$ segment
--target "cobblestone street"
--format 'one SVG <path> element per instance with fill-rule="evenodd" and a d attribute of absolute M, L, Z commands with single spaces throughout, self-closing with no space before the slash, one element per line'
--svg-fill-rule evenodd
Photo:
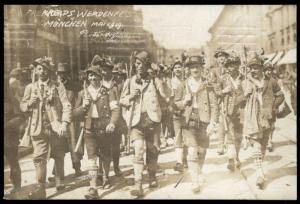
<path fill-rule="evenodd" d="M 266 178 L 265 187 L 263 191 L 256 188 L 255 181 L 255 172 L 254 165 L 252 161 L 250 148 L 246 150 L 241 150 L 240 156 L 242 164 L 241 168 L 232 173 L 226 168 L 227 160 L 225 155 L 219 156 L 216 151 L 216 138 L 211 138 L 211 144 L 207 154 L 207 158 L 203 170 L 205 181 L 202 191 L 198 194 L 192 194 L 189 189 L 190 181 L 189 173 L 179 174 L 172 169 L 175 164 L 175 154 L 173 144 L 163 150 L 159 158 L 159 162 L 160 170 L 158 174 L 159 187 L 151 190 L 147 187 L 147 172 L 144 170 L 144 189 L 145 195 L 144 199 L 282 199 L 284 200 L 297 199 L 297 162 L 296 155 L 297 151 L 296 144 L 296 122 L 294 117 L 287 117 L 276 122 L 276 129 L 274 135 L 274 152 L 267 152 L 263 165 L 265 170 Z M 88 188 L 87 171 L 86 172 L 87 162 L 86 154 L 82 162 L 82 168 L 84 175 L 75 179 L 73 177 L 74 172 L 71 163 L 70 155 L 68 153 L 65 158 L 65 171 L 66 177 L 65 181 L 67 188 L 61 192 L 57 192 L 54 186 L 49 184 L 47 190 L 47 199 L 84 199 L 84 195 Z M 132 199 L 129 192 L 132 186 L 127 185 L 133 181 L 133 172 L 131 164 L 132 155 L 121 157 L 120 166 L 124 176 L 123 178 L 115 177 L 112 168 L 110 174 L 113 187 L 107 190 L 98 190 L 101 199 Z M 31 154 L 20 160 L 22 172 L 22 190 L 14 199 L 26 199 L 26 194 L 34 187 L 35 177 L 34 167 L 31 158 Z M 5 190 L 9 189 L 11 185 L 8 181 L 9 170 L 6 165 L 5 172 Z M 48 176 L 50 176 L 54 162 L 51 159 L 48 164 Z M 176 188 L 175 185 L 182 177 L 182 180 Z"/>

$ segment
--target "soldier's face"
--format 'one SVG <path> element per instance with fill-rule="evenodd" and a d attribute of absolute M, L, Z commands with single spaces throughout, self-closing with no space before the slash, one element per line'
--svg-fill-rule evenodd
<path fill-rule="evenodd" d="M 236 74 L 238 71 L 238 66 L 233 64 L 231 64 L 226 67 L 229 74 L 232 75 Z"/>
<path fill-rule="evenodd" d="M 46 68 L 41 65 L 37 65 L 36 68 L 36 73 L 39 79 L 43 80 L 41 81 L 46 81 L 49 77 L 49 73 L 47 68 Z"/>
<path fill-rule="evenodd" d="M 177 77 L 180 77 L 182 73 L 182 66 L 178 64 L 177 63 L 174 67 L 174 72 Z"/>
<path fill-rule="evenodd" d="M 251 71 L 252 77 L 258 79 L 262 74 L 262 70 L 261 66 L 257 65 L 252 65 L 251 67 Z"/>
<path fill-rule="evenodd" d="M 112 76 L 112 70 L 109 68 L 105 67 L 102 69 L 102 73 L 103 77 L 107 78 L 111 78 Z"/>
<path fill-rule="evenodd" d="M 219 58 L 218 56 L 217 61 L 220 66 L 224 66 L 226 59 L 227 58 L 223 55 L 219 56 Z"/>
<path fill-rule="evenodd" d="M 138 75 L 142 76 L 146 74 L 147 70 L 146 66 L 143 64 L 141 60 L 137 59 L 136 58 L 135 64 L 136 70 Z"/>
<path fill-rule="evenodd" d="M 99 85 L 100 81 L 100 76 L 97 75 L 91 72 L 89 73 L 88 74 L 88 79 L 90 83 L 94 86 L 95 86 Z"/>
<path fill-rule="evenodd" d="M 192 77 L 196 78 L 200 77 L 203 71 L 203 67 L 200 65 L 195 65 L 190 68 L 191 74 Z"/>

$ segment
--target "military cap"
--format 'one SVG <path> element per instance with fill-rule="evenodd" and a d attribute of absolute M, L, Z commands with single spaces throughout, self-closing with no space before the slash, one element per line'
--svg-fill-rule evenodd
<path fill-rule="evenodd" d="M 91 65 L 87 70 L 86 68 L 86 72 L 85 70 L 86 74 L 93 73 L 99 76 L 100 77 L 101 77 L 101 73 L 99 68 L 100 67 L 96 66 Z"/>
<path fill-rule="evenodd" d="M 19 75 L 21 75 L 22 71 L 20 68 L 14 68 L 16 69 L 12 69 L 9 75 L 11 77 L 15 77 Z"/>
<path fill-rule="evenodd" d="M 67 63 L 58 63 L 57 68 L 57 72 L 69 72 L 70 71 L 67 65 Z"/>
<path fill-rule="evenodd" d="M 193 65 L 203 65 L 205 64 L 203 56 L 192 56 L 188 58 L 186 64 L 186 66 L 191 67 Z"/>
<path fill-rule="evenodd" d="M 40 65 L 44 67 L 50 71 L 53 71 L 50 66 L 50 61 L 42 58 L 39 58 L 33 61 L 35 62 L 31 63 L 35 66 Z"/>
<path fill-rule="evenodd" d="M 229 57 L 229 53 L 228 53 L 224 50 L 221 48 L 220 48 L 216 50 L 215 53 L 214 57 L 217 58 L 220 56 L 222 56 Z"/>
<path fill-rule="evenodd" d="M 135 55 L 135 59 L 136 58 L 142 61 L 142 63 L 146 65 L 150 65 L 150 55 L 149 53 L 145 51 L 140 51 L 142 52 L 137 53 L 137 55 Z"/>

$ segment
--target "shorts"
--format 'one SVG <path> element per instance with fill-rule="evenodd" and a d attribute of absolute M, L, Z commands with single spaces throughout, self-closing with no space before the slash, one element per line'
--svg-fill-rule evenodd
<path fill-rule="evenodd" d="M 203 148 L 207 149 L 209 146 L 209 137 L 206 132 L 206 131 L 208 124 L 209 123 L 189 121 L 189 126 L 188 126 L 184 128 L 182 133 L 183 135 L 183 139 L 186 146 L 191 147 L 195 147 L 200 146 Z"/>

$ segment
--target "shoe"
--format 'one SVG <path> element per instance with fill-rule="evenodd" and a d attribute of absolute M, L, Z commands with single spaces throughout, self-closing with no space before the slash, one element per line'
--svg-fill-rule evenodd
<path fill-rule="evenodd" d="M 183 164 L 183 166 L 185 169 L 188 168 L 188 164 L 187 161 L 184 161 Z"/>
<path fill-rule="evenodd" d="M 142 183 L 140 182 L 135 182 L 134 189 L 130 191 L 131 196 L 140 197 L 141 197 L 145 194 L 143 194 Z"/>
<path fill-rule="evenodd" d="M 149 188 L 157 188 L 158 187 L 158 183 L 156 177 L 150 177 L 149 180 Z"/>
<path fill-rule="evenodd" d="M 56 190 L 59 191 L 63 190 L 63 188 L 64 190 L 66 186 L 63 184 L 59 184 L 61 185 L 56 186 Z"/>
<path fill-rule="evenodd" d="M 48 177 L 48 181 L 51 183 L 55 183 L 55 177 Z"/>
<path fill-rule="evenodd" d="M 219 155 L 223 155 L 224 153 L 224 145 L 219 145 L 217 152 Z"/>
<path fill-rule="evenodd" d="M 256 186 L 257 185 L 259 189 L 263 189 L 264 183 L 264 178 L 262 177 L 258 177 L 256 182 Z"/>
<path fill-rule="evenodd" d="M 230 171 L 234 171 L 235 170 L 235 166 L 234 159 L 229 159 L 228 162 L 227 167 Z"/>
<path fill-rule="evenodd" d="M 235 167 L 239 169 L 241 165 L 241 162 L 238 160 L 236 160 L 235 165 Z"/>
<path fill-rule="evenodd" d="M 180 163 L 176 163 L 176 164 L 173 168 L 175 171 L 182 172 L 184 171 L 184 165 Z"/>
<path fill-rule="evenodd" d="M 75 177 L 79 177 L 83 174 L 82 173 L 81 169 L 75 169 Z"/>
<path fill-rule="evenodd" d="M 46 192 L 45 188 L 39 187 L 29 193 L 28 195 L 28 199 L 33 200 L 45 200 L 46 198 Z"/>
<path fill-rule="evenodd" d="M 97 178 L 97 186 L 101 187 L 102 189 L 103 185 L 103 177 L 100 175 L 98 175 Z"/>
<path fill-rule="evenodd" d="M 195 185 L 197 184 L 193 184 L 191 189 L 194 194 L 199 193 L 201 189 L 201 185 L 199 184 Z"/>
<path fill-rule="evenodd" d="M 108 178 L 105 178 L 103 182 L 103 184 L 102 188 L 105 189 L 110 189 L 111 187 L 111 186 L 110 182 Z"/>
<path fill-rule="evenodd" d="M 271 144 L 270 143 L 267 147 L 267 148 L 269 152 L 273 152 L 273 145 Z"/>
<path fill-rule="evenodd" d="M 122 176 L 122 172 L 119 167 L 114 169 L 115 174 L 117 177 L 121 177 Z"/>
<path fill-rule="evenodd" d="M 88 192 L 85 196 L 86 199 L 91 200 L 95 200 L 99 198 L 98 192 L 97 189 L 93 188 L 89 188 Z"/>

